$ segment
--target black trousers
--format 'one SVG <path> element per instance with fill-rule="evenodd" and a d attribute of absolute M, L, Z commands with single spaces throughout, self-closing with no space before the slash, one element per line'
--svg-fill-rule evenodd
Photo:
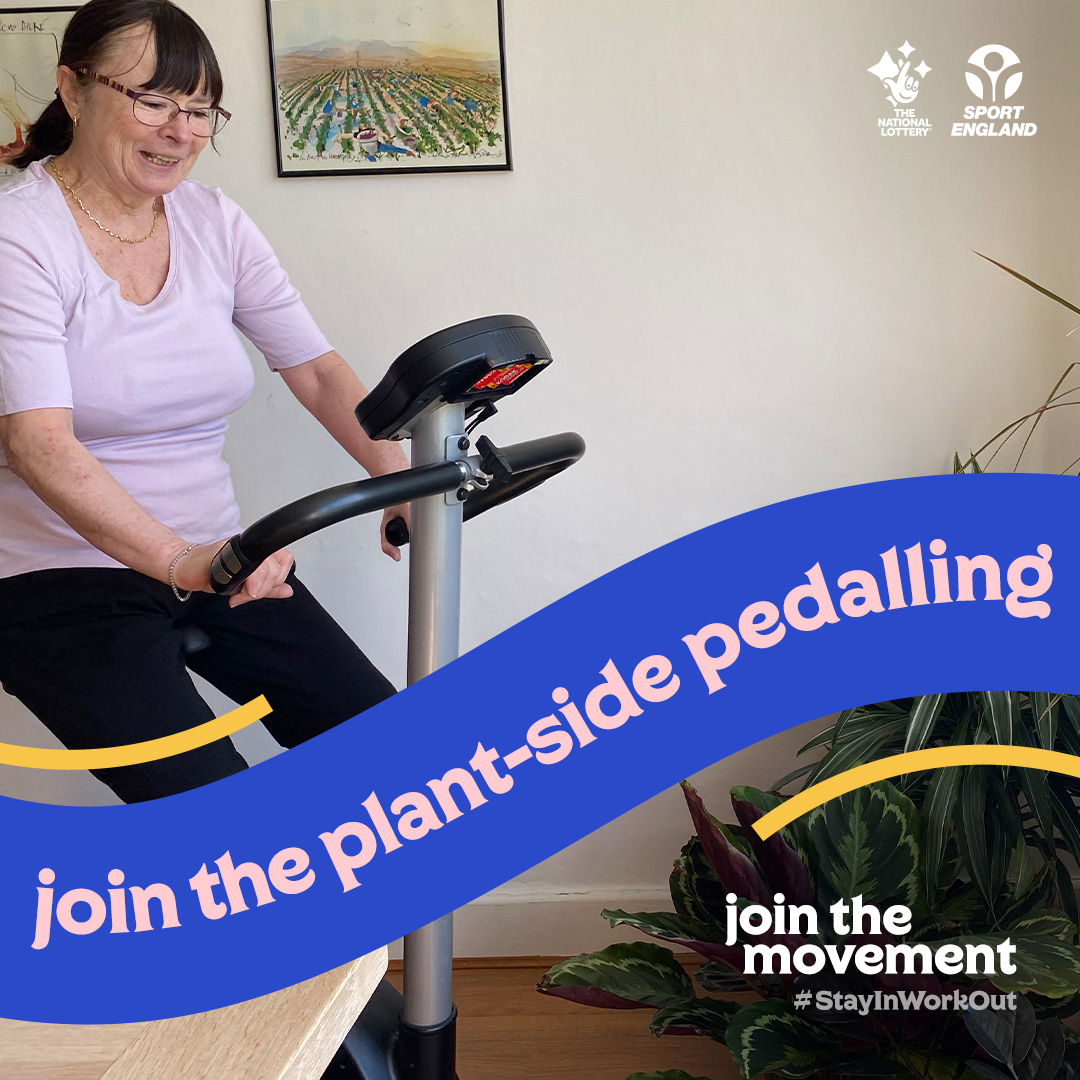
<path fill-rule="evenodd" d="M 262 723 L 283 747 L 295 746 L 391 696 L 395 690 L 293 574 L 289 579 L 295 595 L 285 600 L 258 600 L 231 609 L 225 598 L 196 592 L 186 604 L 178 601 L 168 586 L 128 569 L 76 568 L 45 570 L 0 580 L 0 685 L 22 701 L 68 749 L 102 748 L 144 741 L 189 729 L 214 718 L 187 673 L 190 668 L 239 704 L 264 693 L 273 711 Z M 247 765 L 227 738 L 199 749 L 146 764 L 94 772 L 125 802 L 143 801 L 194 788 L 244 769 Z M 184 642 L 193 626 L 209 637 L 210 646 L 188 655 Z"/>

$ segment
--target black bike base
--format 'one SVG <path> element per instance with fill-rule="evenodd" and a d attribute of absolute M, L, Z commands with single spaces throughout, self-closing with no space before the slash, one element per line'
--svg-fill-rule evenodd
<path fill-rule="evenodd" d="M 379 985 L 322 1076 L 322 1080 L 457 1080 L 455 1069 L 457 1012 L 456 1007 L 445 1023 L 435 1028 L 418 1028 L 401 1021 L 402 996 L 385 978 Z"/>

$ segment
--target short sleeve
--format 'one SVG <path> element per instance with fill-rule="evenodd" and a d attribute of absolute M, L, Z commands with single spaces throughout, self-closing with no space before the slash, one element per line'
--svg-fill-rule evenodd
<path fill-rule="evenodd" d="M 293 286 L 265 237 L 238 205 L 222 196 L 231 239 L 235 287 L 233 321 L 236 326 L 264 356 L 272 370 L 295 366 L 329 352 L 331 347 Z"/>
<path fill-rule="evenodd" d="M 67 359 L 66 318 L 59 280 L 55 268 L 47 264 L 51 247 L 42 229 L 35 226 L 25 205 L 9 198 L 0 200 L 0 316 L 0 416 L 40 408 L 72 408 L 72 394 Z"/>

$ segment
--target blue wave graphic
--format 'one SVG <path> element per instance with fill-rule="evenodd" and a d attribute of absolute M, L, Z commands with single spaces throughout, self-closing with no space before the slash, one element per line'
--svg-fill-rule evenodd
<path fill-rule="evenodd" d="M 1076 479 L 1066 477 L 985 475 L 910 479 L 830 491 L 763 508 L 690 535 L 623 566 L 519 624 L 393 699 L 300 747 L 217 784 L 155 803 L 76 809 L 0 799 L 4 854 L 0 867 L 0 1016 L 28 1021 L 113 1024 L 209 1010 L 280 989 L 347 962 L 491 890 L 695 771 L 778 731 L 855 704 L 928 692 L 1026 688 L 1080 693 L 1073 629 L 1079 612 Z M 990 556 L 998 568 L 1002 599 L 994 599 L 986 562 L 961 564 L 955 557 Z"/>

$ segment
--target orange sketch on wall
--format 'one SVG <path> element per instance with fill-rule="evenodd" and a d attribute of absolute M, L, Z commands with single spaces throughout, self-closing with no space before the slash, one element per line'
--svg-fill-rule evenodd
<path fill-rule="evenodd" d="M 56 83 L 55 74 L 63 32 L 74 9 L 0 9 L 0 177 L 15 171 L 6 163 L 23 149 L 28 128 L 55 95 Z"/>

